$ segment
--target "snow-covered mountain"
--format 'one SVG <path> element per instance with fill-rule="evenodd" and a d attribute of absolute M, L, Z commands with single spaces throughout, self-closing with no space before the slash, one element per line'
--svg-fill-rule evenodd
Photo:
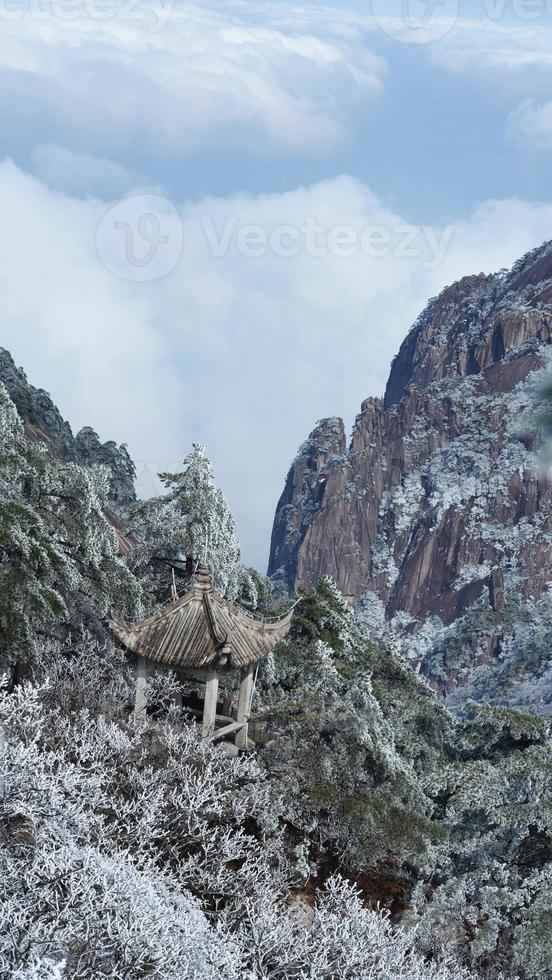
<path fill-rule="evenodd" d="M 292 465 L 274 519 L 269 574 L 289 588 L 311 588 L 322 575 L 330 575 L 379 635 L 389 636 L 459 708 L 469 696 L 528 706 L 545 713 L 552 709 L 552 596 L 552 492 L 543 468 L 542 446 L 536 423 L 540 390 L 552 371 L 552 243 L 548 243 L 521 259 L 510 271 L 464 278 L 431 301 L 408 335 L 393 363 L 384 400 L 369 397 L 362 405 L 348 446 L 342 420 L 328 418 L 317 424 Z"/>
<path fill-rule="evenodd" d="M 49 393 L 30 384 L 23 369 L 17 366 L 8 350 L 0 348 L 0 381 L 4 384 L 24 423 L 26 435 L 31 440 L 45 444 L 51 453 L 64 460 L 86 465 L 101 464 L 107 466 L 111 472 L 110 504 L 116 514 L 123 512 L 137 499 L 134 484 L 135 468 L 125 445 L 118 446 L 113 440 L 103 443 L 93 429 L 85 426 L 75 436 L 68 422 L 64 419 Z"/>

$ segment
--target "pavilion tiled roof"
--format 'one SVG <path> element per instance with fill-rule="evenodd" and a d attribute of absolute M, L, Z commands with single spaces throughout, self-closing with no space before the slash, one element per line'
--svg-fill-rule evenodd
<path fill-rule="evenodd" d="M 136 623 L 126 624 L 114 620 L 109 624 L 119 640 L 131 651 L 154 662 L 174 667 L 184 667 L 198 669 L 225 665 L 238 668 L 246 667 L 265 658 L 289 632 L 293 610 L 274 622 L 256 619 L 242 609 L 230 604 L 214 592 L 210 575 L 206 568 L 202 567 L 198 571 L 192 589 L 157 614 Z"/>

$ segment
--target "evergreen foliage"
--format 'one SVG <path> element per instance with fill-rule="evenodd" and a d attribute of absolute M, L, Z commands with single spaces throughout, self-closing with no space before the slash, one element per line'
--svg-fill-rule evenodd
<path fill-rule="evenodd" d="M 222 492 L 215 484 L 212 467 L 203 447 L 195 445 L 184 461 L 181 472 L 159 474 L 168 491 L 166 495 L 151 499 L 138 505 L 131 516 L 129 530 L 138 540 L 138 545 L 131 554 L 129 562 L 136 574 L 148 582 L 150 606 L 165 601 L 170 593 L 171 568 L 181 576 L 187 577 L 199 561 L 210 567 L 216 591 L 232 600 L 239 598 L 253 609 L 260 603 L 268 605 L 269 585 L 265 578 L 245 567 L 241 562 L 241 552 L 235 531 L 235 521 Z"/>
<path fill-rule="evenodd" d="M 385 858 L 397 867 L 424 851 L 432 837 L 432 803 L 417 775 L 437 764 L 450 720 L 426 685 L 390 651 L 372 644 L 331 580 L 323 579 L 312 595 L 305 597 L 299 606 L 289 640 L 278 648 L 261 687 L 263 702 L 272 725 L 281 735 L 263 754 L 268 768 L 282 773 L 282 792 L 288 808 L 288 817 L 301 831 L 314 827 L 315 852 L 324 848 L 343 865 L 353 868 L 375 863 Z"/>
<path fill-rule="evenodd" d="M 260 756 L 277 784 L 287 820 L 306 857 L 309 874 L 319 876 L 337 866 L 365 884 L 366 900 L 383 900 L 417 930 L 421 947 L 429 954 L 444 954 L 452 950 L 482 977 L 519 977 L 536 980 L 552 977 L 548 896 L 552 885 L 552 741 L 548 723 L 528 713 L 472 704 L 464 722 L 452 718 L 423 679 L 392 651 L 370 639 L 331 581 L 326 578 L 299 606 L 290 638 L 276 650 L 260 686 L 262 708 L 271 721 L 272 739 Z"/>
<path fill-rule="evenodd" d="M 118 513 L 125 514 L 136 501 L 135 485 L 136 469 L 125 444 L 118 446 L 113 440 L 102 444 L 96 432 L 91 427 L 85 427 L 76 434 L 74 444 L 77 461 L 85 466 L 100 465 L 106 467 L 109 472 L 109 501 Z"/>
<path fill-rule="evenodd" d="M 550 674 L 550 594 L 528 607 L 508 578 L 501 612 L 502 666 L 490 682 L 482 667 L 466 690 L 457 718 L 449 713 L 425 681 L 357 619 L 330 578 L 299 600 L 290 634 L 259 672 L 255 711 L 265 735 L 257 753 L 229 759 L 223 747 L 205 746 L 172 703 L 177 681 L 167 676 L 151 683 L 156 712 L 142 722 L 132 716 L 133 681 L 125 655 L 84 632 L 73 646 L 67 638 L 85 623 L 99 634 L 111 607 L 129 618 L 168 599 L 173 569 L 185 579 L 195 560 L 207 560 L 218 591 L 255 609 L 270 610 L 272 590 L 264 577 L 242 565 L 233 518 L 202 447 L 195 446 L 178 474 L 163 474 L 167 495 L 142 503 L 132 504 L 133 466 L 127 454 L 85 429 L 78 434 L 79 461 L 62 459 L 28 438 L 9 394 L 0 384 L 0 655 L 4 664 L 22 658 L 33 662 L 33 680 L 0 697 L 0 975 L 19 980 L 156 980 L 389 980 L 465 980 L 470 977 L 552 980 L 552 741 L 549 724 L 530 709 L 546 714 L 551 701 L 541 683 L 537 699 L 534 678 Z M 467 642 L 496 630 L 498 616 L 484 597 L 461 623 L 429 641 L 433 674 L 461 662 Z M 118 554 L 116 533 L 106 514 L 115 497 L 139 544 L 125 562 Z M 525 711 L 475 703 L 468 694 L 494 701 L 515 700 Z M 395 922 L 374 908 L 379 901 L 392 911 Z"/>
<path fill-rule="evenodd" d="M 468 973 L 446 960 L 427 962 L 414 950 L 414 936 L 393 928 L 387 916 L 368 910 L 352 886 L 335 875 L 320 892 L 316 909 L 308 912 L 293 900 L 293 888 L 300 879 L 288 857 L 279 799 L 254 758 L 228 759 L 221 749 L 200 744 L 193 730 L 173 710 L 142 723 L 126 716 L 125 668 L 119 653 L 99 646 L 85 634 L 73 650 L 48 650 L 46 675 L 38 685 L 25 684 L 0 700 L 0 727 L 6 732 L 0 799 L 0 975 L 21 980 L 143 980 L 363 980 L 468 980 Z"/>
<path fill-rule="evenodd" d="M 36 636 L 46 632 L 55 632 L 61 623 L 96 622 L 107 614 L 112 603 L 130 613 L 139 608 L 140 586 L 117 554 L 117 537 L 105 516 L 109 487 L 107 470 L 97 467 L 82 467 L 75 463 L 65 463 L 48 453 L 44 446 L 28 442 L 15 407 L 4 387 L 0 383 L 0 656 L 5 663 L 18 659 L 33 659 Z"/>

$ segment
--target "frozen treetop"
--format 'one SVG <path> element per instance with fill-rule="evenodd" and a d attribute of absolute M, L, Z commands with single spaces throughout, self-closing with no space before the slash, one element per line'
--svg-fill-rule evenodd
<path fill-rule="evenodd" d="M 254 619 L 243 610 L 230 604 L 214 592 L 210 573 L 205 566 L 199 566 L 192 589 L 160 612 L 142 621 L 128 625 L 118 621 L 111 621 L 112 630 L 126 647 L 137 655 L 168 666 L 200 669 L 212 667 L 245 667 L 264 659 L 288 633 L 293 611 L 273 622 Z"/>

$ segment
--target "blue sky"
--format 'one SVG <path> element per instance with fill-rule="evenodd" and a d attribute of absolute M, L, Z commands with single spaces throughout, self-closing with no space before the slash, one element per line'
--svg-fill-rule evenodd
<path fill-rule="evenodd" d="M 103 437 L 127 441 L 138 465 L 142 493 L 154 492 L 156 471 L 174 468 L 194 441 L 205 442 L 219 480 L 235 512 L 247 560 L 265 566 L 272 516 L 290 461 L 319 416 L 340 414 L 350 426 L 363 398 L 383 391 L 391 358 L 428 298 L 463 274 L 496 271 L 552 235 L 550 172 L 552 137 L 552 4 L 547 0 L 447 0 L 428 5 L 420 0 L 295 4 L 268 2 L 191 3 L 133 0 L 0 0 L 0 286 L 3 298 L 2 339 L 35 383 L 49 388 L 74 427 L 91 423 Z"/>

